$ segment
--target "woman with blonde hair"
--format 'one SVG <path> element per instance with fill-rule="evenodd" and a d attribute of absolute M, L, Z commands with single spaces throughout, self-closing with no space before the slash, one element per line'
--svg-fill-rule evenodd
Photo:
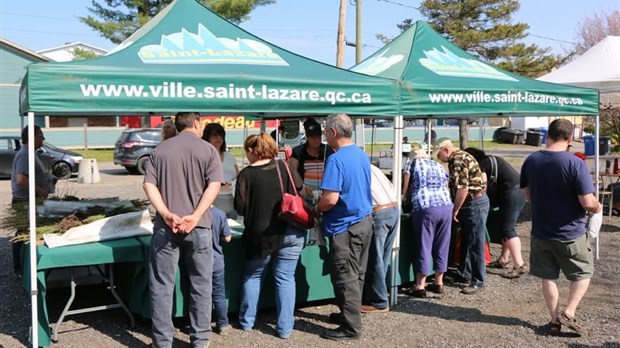
<path fill-rule="evenodd" d="M 239 314 L 239 323 L 242 330 L 249 331 L 255 325 L 260 289 L 266 274 L 267 265 L 271 262 L 275 279 L 277 316 L 276 332 L 279 337 L 285 339 L 291 335 L 294 323 L 295 287 L 295 271 L 305 240 L 306 231 L 297 230 L 277 218 L 282 197 L 279 175 L 285 191 L 294 194 L 294 188 L 301 190 L 303 182 L 296 171 L 290 171 L 285 162 L 275 159 L 278 151 L 274 140 L 266 132 L 248 136 L 244 143 L 244 149 L 250 164 L 239 173 L 235 189 L 234 205 L 237 212 L 244 217 L 244 231 L 242 239 L 246 261 L 243 279 L 243 288 Z M 288 170 L 294 182 L 289 179 Z"/>

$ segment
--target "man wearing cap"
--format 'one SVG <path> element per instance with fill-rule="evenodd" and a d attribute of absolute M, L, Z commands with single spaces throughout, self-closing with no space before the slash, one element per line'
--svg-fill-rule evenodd
<path fill-rule="evenodd" d="M 297 170 L 299 174 L 304 180 L 305 197 L 309 197 L 313 205 L 318 197 L 319 188 L 323 175 L 325 161 L 333 152 L 332 148 L 322 143 L 322 134 L 321 125 L 312 118 L 309 118 L 303 123 L 306 137 L 306 142 L 293 148 L 292 154 L 289 160 L 289 164 L 293 170 Z"/>
<path fill-rule="evenodd" d="M 29 145 L 28 126 L 23 128 L 21 135 L 22 145 L 16 154 L 12 163 L 11 181 L 12 201 L 13 207 L 20 210 L 23 209 L 24 204 L 28 202 L 29 198 L 29 176 L 30 174 L 28 161 Z M 57 178 L 45 171 L 44 166 L 39 157 L 35 153 L 34 160 L 33 174 L 35 178 L 35 195 L 37 199 L 45 199 L 54 188 Z M 24 243 L 22 242 L 16 242 L 12 244 L 14 274 L 21 278 L 21 249 Z M 35 125 L 34 128 L 34 147 L 35 151 L 41 147 L 45 138 L 40 127 Z M 28 233 L 27 229 L 21 230 L 16 231 L 16 235 Z"/>
<path fill-rule="evenodd" d="M 449 186 L 453 202 L 452 219 L 459 224 L 461 231 L 461 257 L 459 261 L 458 278 L 470 284 L 460 291 L 464 294 L 475 294 L 486 286 L 486 270 L 484 248 L 486 242 L 485 231 L 486 220 L 489 212 L 489 200 L 485 193 L 485 184 L 480 166 L 472 155 L 455 147 L 449 138 L 441 138 L 436 141 L 437 158 L 448 165 L 450 177 Z"/>

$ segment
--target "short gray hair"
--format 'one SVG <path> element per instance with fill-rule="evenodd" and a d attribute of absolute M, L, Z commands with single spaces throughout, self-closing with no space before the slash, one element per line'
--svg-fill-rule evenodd
<path fill-rule="evenodd" d="M 353 123 L 350 117 L 342 112 L 338 114 L 332 114 L 327 117 L 326 122 L 326 129 L 335 129 L 339 136 L 345 138 L 351 138 L 353 131 Z"/>

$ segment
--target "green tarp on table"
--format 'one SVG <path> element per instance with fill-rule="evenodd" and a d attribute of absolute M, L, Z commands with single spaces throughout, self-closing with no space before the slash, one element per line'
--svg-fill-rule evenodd
<path fill-rule="evenodd" d="M 354 115 L 398 116 L 398 98 L 396 81 L 356 73 L 308 59 L 271 44 L 251 34 L 218 16 L 195 0 L 176 0 L 110 53 L 103 57 L 81 61 L 34 64 L 29 65 L 20 92 L 20 114 L 31 112 L 48 115 L 127 115 L 168 114 L 180 111 L 194 111 L 213 114 L 234 114 L 280 116 L 335 113 L 342 112 Z"/>
<path fill-rule="evenodd" d="M 417 21 L 414 25 L 381 49 L 360 63 L 354 66 L 350 70 L 376 76 L 400 80 L 400 114 L 404 116 L 421 116 L 444 117 L 466 116 L 561 115 L 598 115 L 599 107 L 599 98 L 597 90 L 543 82 L 523 77 L 488 64 L 451 43 L 423 21 Z"/>

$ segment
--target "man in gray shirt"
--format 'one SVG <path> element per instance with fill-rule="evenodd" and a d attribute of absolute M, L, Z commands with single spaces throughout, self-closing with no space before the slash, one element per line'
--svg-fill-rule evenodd
<path fill-rule="evenodd" d="M 155 220 L 150 250 L 149 269 L 153 347 L 168 348 L 172 346 L 174 331 L 172 319 L 173 294 L 179 258 L 183 256 L 190 282 L 190 340 L 193 348 L 203 348 L 209 345 L 211 332 L 212 284 L 213 255 L 211 230 L 212 222 L 208 209 L 218 195 L 223 179 L 222 165 L 217 150 L 209 143 L 202 140 L 203 127 L 198 113 L 190 112 L 184 112 L 176 114 L 175 125 L 180 134 L 163 142 L 155 149 L 147 163 L 143 186 L 149 200 L 157 212 Z"/>

